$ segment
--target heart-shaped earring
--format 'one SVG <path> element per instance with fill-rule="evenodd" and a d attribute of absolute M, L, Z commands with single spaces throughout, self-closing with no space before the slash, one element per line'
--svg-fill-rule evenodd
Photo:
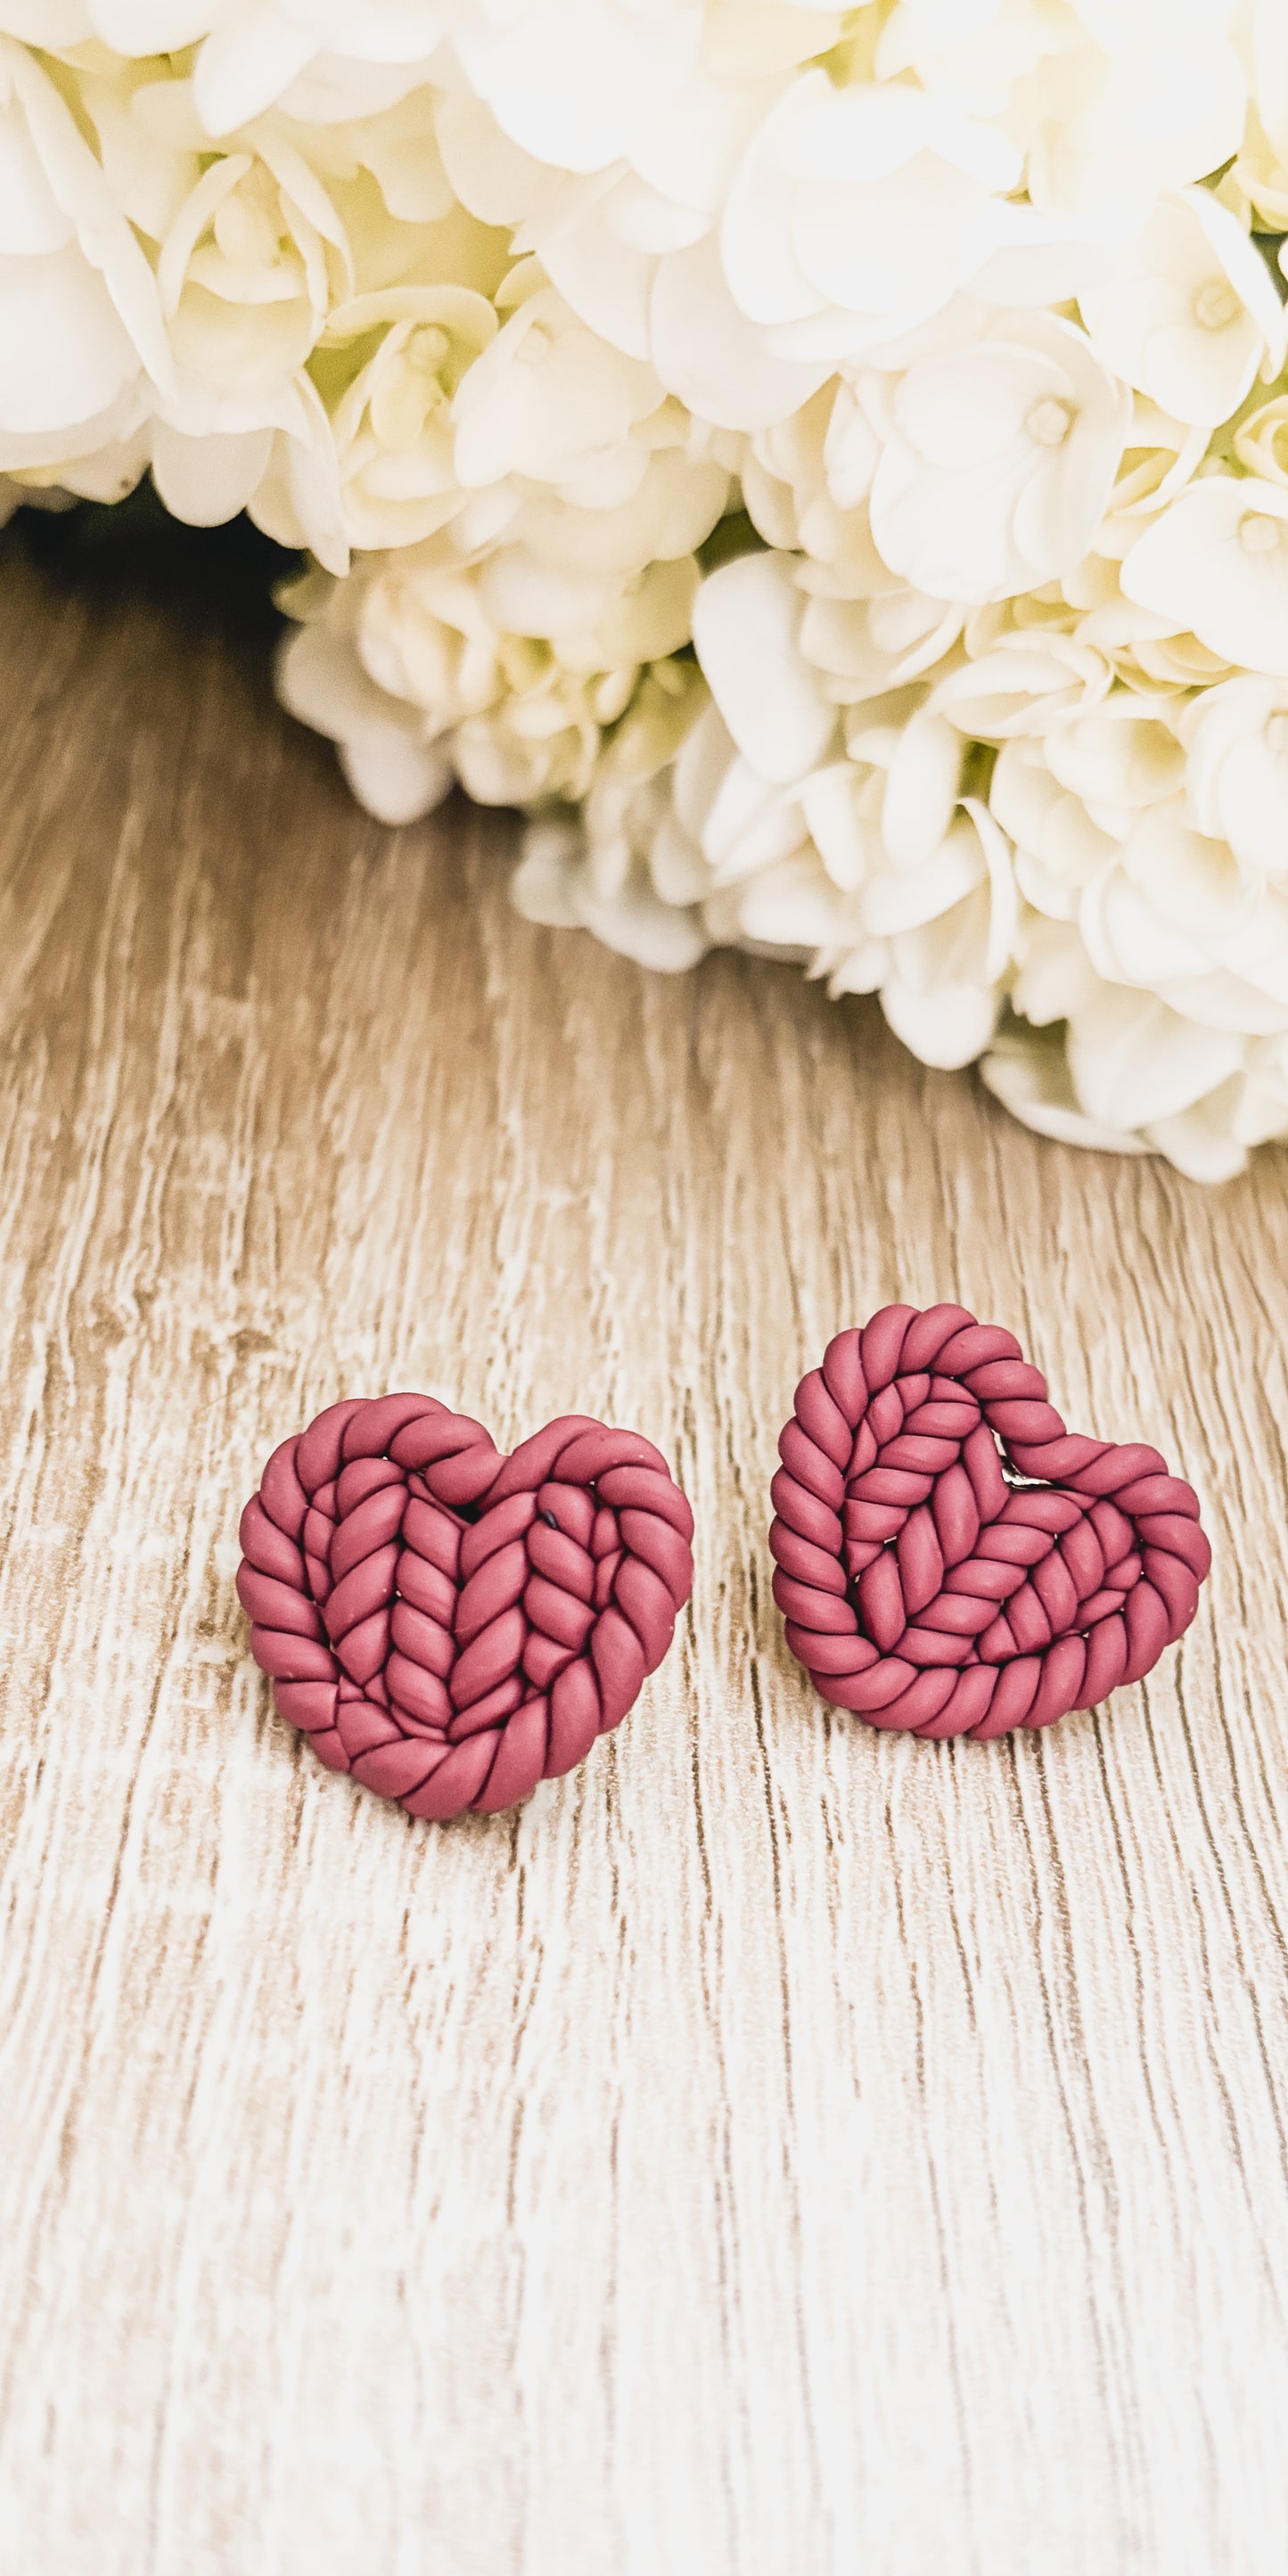
<path fill-rule="evenodd" d="M 693 1581 L 691 1507 L 649 1441 L 578 1415 L 554 1421 L 503 1459 L 483 1426 L 420 1394 L 336 1403 L 274 1452 L 241 1519 L 238 1594 L 252 1621 L 251 1644 L 281 1714 L 305 1734 L 319 1758 L 419 1817 L 445 1819 L 468 1808 L 493 1813 L 523 1799 L 539 1781 L 574 1769 L 599 1735 L 616 1728 L 665 1654 Z"/>
<path fill-rule="evenodd" d="M 772 1483 L 774 1596 L 787 1621 L 787 1640 L 823 1698 L 883 1728 L 988 1739 L 1017 1728 L 1044 1726 L 1143 1676 L 1191 1623 L 1211 1560 L 1195 1494 L 1150 1446 L 1109 1444 L 1070 1434 L 1010 1332 L 981 1325 L 961 1306 L 891 1306 L 830 1342 L 821 1366 L 803 1378 L 778 1446 L 783 1463 Z"/>

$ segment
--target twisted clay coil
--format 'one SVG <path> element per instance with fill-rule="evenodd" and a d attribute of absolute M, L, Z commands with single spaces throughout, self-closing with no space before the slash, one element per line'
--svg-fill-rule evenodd
<path fill-rule="evenodd" d="M 692 1511 L 659 1452 L 644 1438 L 578 1415 L 555 1420 L 503 1458 L 482 1425 L 421 1394 L 339 1402 L 274 1451 L 240 1523 L 239 1597 L 252 1622 L 251 1644 L 281 1714 L 305 1735 L 319 1759 L 422 1818 L 502 1810 L 581 1762 L 597 1738 L 618 1725 L 665 1654 L 692 1583 Z"/>
<path fill-rule="evenodd" d="M 779 1444 L 782 1464 L 772 1483 L 774 1591 L 790 1645 L 824 1699 L 883 1728 L 982 1739 L 1049 1724 L 1142 1677 L 1192 1622 L 1211 1559 L 1194 1492 L 1151 1446 L 1107 1443 L 1069 1433 L 1013 1334 L 944 1303 L 923 1311 L 893 1304 L 830 1342 L 821 1365 L 802 1380 Z"/>

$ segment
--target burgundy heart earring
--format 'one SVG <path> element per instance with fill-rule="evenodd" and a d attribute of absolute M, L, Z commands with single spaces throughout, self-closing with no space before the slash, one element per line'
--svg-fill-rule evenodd
<path fill-rule="evenodd" d="M 782 1465 L 772 1481 L 774 1589 L 790 1645 L 823 1699 L 882 1728 L 987 1739 L 1020 1727 L 1040 1728 L 1143 1676 L 1192 1622 L 1211 1559 L 1194 1492 L 1151 1446 L 1110 1444 L 1069 1433 L 1011 1332 L 981 1325 L 961 1306 L 942 1304 L 924 1311 L 893 1304 L 830 1342 L 820 1367 L 803 1378 L 779 1443 Z"/>
<path fill-rule="evenodd" d="M 336 1403 L 275 1450 L 241 1519 L 238 1595 L 252 1622 L 251 1645 L 282 1715 L 304 1733 L 319 1759 L 420 1817 L 446 1819 L 468 1808 L 492 1813 L 525 1798 L 540 1780 L 570 1771 L 625 1715 L 670 1644 L 676 1617 L 692 1591 L 692 1511 L 659 1452 L 644 1438 L 578 1415 L 555 1420 L 503 1458 L 482 1425 L 421 1394 Z"/>

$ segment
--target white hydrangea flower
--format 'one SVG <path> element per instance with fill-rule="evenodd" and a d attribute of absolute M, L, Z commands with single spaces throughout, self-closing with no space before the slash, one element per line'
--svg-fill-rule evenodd
<path fill-rule="evenodd" d="M 1121 565 L 1120 582 L 1126 598 L 1180 630 L 1191 630 L 1204 646 L 1226 663 L 1275 676 L 1288 676 L 1288 488 L 1257 478 L 1216 471 L 1183 490 L 1143 531 Z"/>
<path fill-rule="evenodd" d="M 880 77 L 894 79 L 910 71 L 927 91 L 945 95 L 974 115 L 1004 118 L 1009 129 L 1024 128 L 1026 104 L 1042 66 L 1051 58 L 1064 59 L 1080 43 L 1080 31 L 1069 13 L 1050 12 L 1039 0 L 896 0 L 880 32 L 875 61 Z"/>
<path fill-rule="evenodd" d="M 714 882 L 697 837 L 703 804 L 701 780 L 714 744 L 717 762 L 732 748 L 692 664 L 672 663 L 649 672 L 605 752 L 579 815 L 544 813 L 524 830 L 523 856 L 512 883 L 513 899 L 527 918 L 555 927 L 586 928 L 612 948 L 657 971 L 681 971 L 695 964 L 711 944 L 703 909 Z"/>
<path fill-rule="evenodd" d="M 1063 586 L 1071 599 L 1077 599 L 1103 578 L 1102 564 L 1120 562 L 1140 536 L 1142 523 L 1157 515 L 1204 467 L 1211 441 L 1204 427 L 1178 422 L 1142 394 L 1135 394 L 1127 441 L 1118 477 L 1104 517 L 1095 534 L 1094 551 L 1087 561 L 1063 577 Z"/>
<path fill-rule="evenodd" d="M 0 328 L 5 352 L 0 374 L 0 470 L 61 465 L 132 436 L 173 374 L 153 274 L 99 163 L 52 79 L 24 46 L 0 36 Z"/>
<path fill-rule="evenodd" d="M 1103 978 L 1156 993 L 1174 1009 L 1207 1028 L 1269 1036 L 1288 1031 L 1288 892 L 1278 885 L 1249 883 L 1228 845 L 1195 831 L 1183 795 L 1164 803 L 1151 806 L 1136 818 L 1112 865 L 1092 879 L 1079 905 L 1078 924 L 1090 959 Z"/>
<path fill-rule="evenodd" d="M 283 594 L 282 604 L 301 624 L 278 652 L 275 674 L 278 697 L 290 713 L 335 743 L 343 773 L 356 798 L 379 820 L 395 826 L 415 820 L 439 804 L 455 784 L 450 727 L 466 691 L 469 675 L 462 638 L 455 638 L 455 655 L 443 637 L 443 724 L 438 724 L 407 696 L 392 692 L 367 668 L 364 650 L 367 596 L 378 577 L 375 560 L 338 583 L 325 575 L 309 577 Z"/>
<path fill-rule="evenodd" d="M 717 880 L 704 915 L 714 937 L 801 959 L 835 994 L 878 991 L 889 1023 L 925 1062 L 947 1069 L 970 1062 L 988 1041 L 996 1020 L 1016 919 L 1016 895 L 1007 845 L 986 811 L 972 800 L 951 812 L 941 838 L 906 866 L 895 866 L 880 825 L 890 785 L 879 764 L 858 759 L 820 770 L 788 792 L 759 781 L 740 755 L 732 764 L 706 820 L 701 846 Z"/>
<path fill-rule="evenodd" d="M 352 115 L 361 90 L 363 105 L 391 106 L 419 76 L 444 33 L 449 11 L 443 0 L 339 0 L 79 0 L 69 0 L 61 31 L 43 40 L 66 47 L 93 35 L 121 56 L 141 58 L 181 53 L 195 44 L 194 93 L 203 128 L 213 138 L 225 137 L 279 103 Z"/>
<path fill-rule="evenodd" d="M 833 575 L 864 577 L 872 567 L 874 553 L 865 508 L 881 449 L 851 385 L 839 381 L 827 384 L 796 413 L 761 430 L 747 442 L 741 464 L 744 503 L 765 544 L 787 551 L 801 551 Z"/>
<path fill-rule="evenodd" d="M 1212 428 L 1234 415 L 1260 374 L 1267 382 L 1282 370 L 1285 358 L 1284 312 L 1265 265 L 1235 215 L 1206 189 L 1192 188 L 1160 200 L 1140 234 L 1124 249 L 1108 278 L 1081 291 L 1081 310 L 1093 344 L 1107 366 L 1178 421 Z"/>
<path fill-rule="evenodd" d="M 814 783 L 804 806 L 829 876 L 835 881 L 852 855 L 854 826 L 881 809 L 879 835 L 869 829 L 868 865 L 853 886 L 839 890 L 827 936 L 817 941 L 813 967 L 835 993 L 879 989 L 883 1012 L 898 1036 L 927 1064 L 948 1070 L 975 1060 L 993 1033 L 1014 944 L 1018 906 L 1009 845 L 981 802 L 968 797 L 952 807 L 946 827 L 931 848 L 914 842 L 903 852 L 891 835 L 891 807 L 901 784 L 896 766 L 884 773 L 878 759 L 868 780 L 858 758 L 839 798 L 837 779 Z M 909 761 L 919 753 L 915 721 L 900 728 Z"/>
<path fill-rule="evenodd" d="M 887 574 L 882 582 L 873 581 L 861 597 L 837 597 L 828 592 L 806 598 L 800 629 L 802 649 L 816 672 L 825 695 L 839 706 L 855 707 L 898 691 L 914 681 L 943 672 L 956 662 L 965 613 L 954 605 L 922 594 Z M 796 574 L 802 593 L 811 591 L 808 566 Z"/>
<path fill-rule="evenodd" d="M 786 557 L 772 553 L 745 555 L 723 566 L 703 583 L 694 607 L 693 636 L 698 658 L 722 718 L 736 746 L 766 783 L 785 785 L 801 778 L 822 761 L 839 737 L 836 706 L 830 705 L 800 642 L 804 604 Z"/>
<path fill-rule="evenodd" d="M 1234 456 L 1250 475 L 1288 489 L 1288 395 L 1281 393 L 1243 415 L 1233 435 Z"/>
<path fill-rule="evenodd" d="M 1063 587 L 1076 589 L 1083 608 L 1075 624 L 1079 640 L 1103 654 L 1121 683 L 1147 697 L 1158 692 L 1177 694 L 1211 685 L 1230 675 L 1229 661 L 1203 644 L 1177 615 L 1167 616 L 1142 607 L 1124 595 L 1119 578 L 1120 566 L 1116 560 L 1093 559 L 1089 568 L 1081 568 L 1075 584 L 1069 581 Z"/>
<path fill-rule="evenodd" d="M 964 748 L 955 728 L 923 705 L 924 692 L 907 691 L 842 726 L 799 650 L 794 586 L 771 556 L 732 562 L 704 584 L 694 622 L 712 699 L 665 770 L 625 768 L 616 740 L 605 756 L 579 825 L 542 820 L 529 832 L 516 897 L 532 918 L 584 925 L 643 962 L 681 965 L 713 940 L 799 958 L 836 993 L 879 990 L 889 1021 L 928 1063 L 967 1063 L 986 1044 L 995 1025 L 1019 902 L 1007 842 L 985 807 L 963 793 Z M 740 638 L 774 620 L 776 636 L 764 661 L 743 653 Z"/>
<path fill-rule="evenodd" d="M 1250 115 L 1243 146 L 1226 179 L 1223 192 L 1241 199 L 1256 229 L 1272 235 L 1288 232 L 1288 146 L 1277 145 L 1266 135 L 1254 110 Z M 1284 251 L 1280 243 L 1279 266 L 1283 273 Z"/>
<path fill-rule="evenodd" d="M 348 238 L 324 188 L 285 136 L 264 132 L 253 149 L 237 149 L 205 163 L 157 245 L 157 280 L 177 377 L 176 394 L 159 410 L 152 436 L 152 471 L 162 497 L 175 514 L 196 524 L 218 524 L 248 505 L 283 543 L 308 543 L 328 566 L 341 572 L 347 561 L 334 446 L 321 402 L 305 370 L 332 306 L 353 293 L 354 267 Z"/>
<path fill-rule="evenodd" d="M 626 583 L 617 569 L 605 575 L 551 572 L 516 544 L 461 557 L 448 530 L 424 544 L 365 559 L 340 583 L 308 578 L 285 601 L 302 623 L 278 657 L 278 689 L 289 710 L 337 743 L 344 771 L 360 800 L 384 820 L 406 822 L 438 802 L 457 777 L 480 803 L 528 805 L 552 796 L 578 802 L 592 784 L 605 734 L 622 721 L 651 665 L 665 664 L 687 639 L 698 569 L 691 559 L 649 565 Z"/>
<path fill-rule="evenodd" d="M 412 543 L 466 514 L 465 550 L 485 541 L 521 543 L 555 575 L 585 568 L 634 576 L 648 564 L 685 557 L 706 539 L 728 503 L 730 478 L 678 405 L 666 402 L 652 371 L 600 342 L 579 322 L 529 259 L 509 271 L 492 301 L 467 288 L 396 286 L 333 309 L 310 370 L 330 403 L 346 535 L 359 548 Z"/>
<path fill-rule="evenodd" d="M 337 455 L 341 513 L 349 543 L 364 550 L 417 542 L 435 533 L 465 507 L 467 496 L 458 478 L 452 401 L 470 366 L 495 335 L 498 321 L 492 302 L 466 287 L 401 285 L 344 302 L 329 312 L 314 373 L 331 396 L 330 427 Z"/>
<path fill-rule="evenodd" d="M 453 407 L 457 473 L 472 492 L 517 476 L 524 486 L 545 486 L 562 502 L 593 511 L 604 532 L 594 559 L 636 570 L 651 558 L 671 559 L 694 550 L 710 533 L 729 499 L 729 476 L 706 440 L 696 439 L 684 410 L 666 399 L 653 370 L 596 338 L 529 259 L 509 274 L 499 300 L 509 314 L 500 333 L 462 379 Z"/>
<path fill-rule="evenodd" d="M 1084 556 L 1114 487 L 1131 419 L 1130 394 L 1098 358 L 1085 334 L 1057 316 L 1002 315 L 969 344 L 922 357 L 896 383 L 888 399 L 888 424 L 876 424 L 883 445 L 870 503 L 873 535 L 883 559 L 915 587 L 936 597 L 971 602 L 1001 600 L 1075 567 Z"/>
<path fill-rule="evenodd" d="M 1153 997 L 1097 984 L 1092 977 L 1067 1028 L 1011 1026 L 996 1042 L 980 1067 L 986 1085 L 1013 1115 L 1044 1137 L 1085 1148 L 1123 1153 L 1157 1152 L 1195 1181 L 1218 1185 L 1244 1170 L 1250 1149 L 1288 1133 L 1288 1043 L 1274 1039 L 1211 1042 Z"/>
<path fill-rule="evenodd" d="M 715 882 L 705 913 L 713 935 L 803 955 L 834 992 L 880 990 L 889 1021 L 928 1063 L 961 1064 L 980 1052 L 994 1025 L 1016 917 L 1016 895 L 1008 845 L 990 815 L 964 792 L 962 738 L 917 688 L 903 690 L 841 722 L 802 646 L 800 594 L 775 556 L 735 560 L 705 582 L 694 613 L 694 641 L 731 749 L 723 773 L 713 780 L 698 837 Z"/>
<path fill-rule="evenodd" d="M 769 332 L 776 355 L 834 364 L 901 336 L 944 308 L 995 252 L 1026 230 L 1020 211 L 1005 201 L 1021 177 L 1021 156 L 1003 135 L 900 83 L 834 87 L 821 70 L 804 72 L 763 120 L 741 160 L 725 203 L 720 234 L 725 273 L 738 309 Z"/>
<path fill-rule="evenodd" d="M 1281 169 L 1288 172 L 1288 29 L 1277 0 L 1244 0 L 1239 33 L 1249 86 L 1252 131 L 1278 158 Z"/>
<path fill-rule="evenodd" d="M 255 406 L 264 386 L 292 380 L 314 349 L 332 306 L 354 290 L 354 265 L 347 235 L 325 189 L 286 136 L 264 128 L 256 139 L 257 150 L 232 150 L 205 165 L 160 243 L 157 278 L 172 347 L 184 379 L 207 392 L 213 412 L 223 402 Z"/>
<path fill-rule="evenodd" d="M 486 305 L 506 268 L 505 248 L 458 207 L 436 151 L 433 98 L 404 100 L 376 119 L 338 119 L 320 128 L 264 117 L 212 152 L 187 76 L 157 77 L 156 63 L 105 69 L 96 54 L 79 75 L 80 102 L 98 137 L 105 171 L 154 264 L 172 379 L 132 465 L 136 474 L 148 460 L 167 506 L 189 521 L 215 525 L 245 507 L 283 544 L 310 547 L 331 571 L 344 571 L 350 543 L 407 542 L 438 522 L 445 467 L 430 388 L 454 392 L 467 347 L 477 350 L 496 325 Z M 448 330 L 436 373 L 426 362 L 447 317 Z M 410 427 L 419 382 L 424 393 L 419 436 Z M 445 280 L 435 312 L 432 280 Z"/>
<path fill-rule="evenodd" d="M 1214 840 L 1227 842 L 1241 871 L 1249 879 L 1275 877 L 1288 886 L 1288 680 L 1233 679 L 1195 695 L 1176 717 L 1177 732 L 1186 749 L 1185 786 L 1188 806 L 1197 830 Z"/>
<path fill-rule="evenodd" d="M 719 80 L 700 67 L 640 136 L 631 154 L 601 170 L 567 177 L 511 141 L 481 98 L 450 96 L 439 109 L 439 134 L 445 163 L 461 201 L 481 220 L 515 227 L 518 248 L 533 253 L 580 319 L 611 347 L 652 364 L 666 388 L 711 424 L 739 430 L 787 416 L 809 397 L 829 372 L 826 362 L 800 363 L 775 356 L 731 295 L 715 232 L 740 158 L 788 76 L 778 70 Z M 791 11 L 806 50 L 825 24 L 805 12 Z"/>
<path fill-rule="evenodd" d="M 451 33 L 467 79 L 513 142 L 539 159 L 575 174 L 601 171 L 623 156 L 683 90 L 696 65 L 703 34 L 703 0 L 655 0 L 647 7 L 631 6 L 629 0 L 477 0 L 451 10 Z"/>
<path fill-rule="evenodd" d="M 1106 241 L 1118 240 L 1147 220 L 1153 201 L 1164 192 L 1200 181 L 1237 155 L 1245 128 L 1248 86 L 1234 37 L 1234 0 L 1066 0 L 1067 20 L 1078 22 L 1079 41 L 1051 50 L 1037 75 L 1026 175 L 1034 206 L 1071 216 Z"/>
<path fill-rule="evenodd" d="M 552 188 L 546 173 L 544 194 L 528 210 L 524 235 L 578 313 L 609 341 L 638 357 L 653 357 L 659 282 L 668 262 L 704 243 L 714 230 L 740 158 L 782 83 L 777 76 L 720 81 L 698 66 L 626 158 L 596 177 Z M 726 293 L 726 329 L 736 311 Z"/>
<path fill-rule="evenodd" d="M 988 744 L 1003 744 L 1015 738 L 1067 732 L 1108 696 L 1114 676 L 1107 656 L 1083 638 L 1052 627 L 1010 627 L 993 635 L 983 622 L 966 625 L 965 654 L 935 683 L 929 704 L 967 737 Z"/>
<path fill-rule="evenodd" d="M 614 779 L 589 794 L 579 824 L 541 822 L 530 830 L 515 893 L 522 909 L 535 919 L 586 928 L 644 964 L 687 966 L 710 944 L 734 944 L 800 961 L 834 993 L 877 991 L 894 1030 L 928 1063 L 947 1068 L 971 1062 L 993 1033 L 1014 932 L 1016 895 L 1006 842 L 983 807 L 946 796 L 934 841 L 922 842 L 911 829 L 896 865 L 881 820 L 929 804 L 914 727 L 901 729 L 897 759 L 891 739 L 858 744 L 856 758 L 826 767 L 786 790 L 756 775 L 712 707 L 668 770 L 629 790 Z"/>
<path fill-rule="evenodd" d="M 1186 764 L 1173 701 L 1122 690 L 1090 712 L 1056 725 L 1044 739 L 1018 733 L 1002 746 L 989 789 L 990 808 L 1013 843 L 1018 882 L 1028 902 L 1052 920 L 1075 921 L 1084 890 L 1117 858 L 1139 813 L 1175 796 L 1184 785 Z"/>
<path fill-rule="evenodd" d="M 1274 685 L 1236 682 L 1182 703 L 1120 692 L 1086 718 L 1004 747 L 993 775 L 989 805 L 1014 842 L 1017 882 L 1031 909 L 1019 926 L 1013 999 L 1033 1024 L 1069 1023 L 1067 1059 L 1009 1040 L 986 1077 L 1017 1112 L 1048 1133 L 1105 1144 L 1134 1133 L 1198 1176 L 1216 1178 L 1240 1168 L 1248 1145 L 1288 1127 L 1288 889 L 1288 760 L 1279 771 Z M 1225 809 L 1241 835 L 1238 850 L 1225 827 Z M 1101 1131 L 1080 1135 L 1079 1119 Z"/>

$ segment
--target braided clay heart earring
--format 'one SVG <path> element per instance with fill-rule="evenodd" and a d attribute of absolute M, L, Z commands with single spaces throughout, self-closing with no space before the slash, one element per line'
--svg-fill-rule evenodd
<path fill-rule="evenodd" d="M 1193 1620 L 1211 1556 L 1194 1493 L 1150 1446 L 1106 1444 L 1070 1433 L 1048 1400 L 1045 1380 L 1007 1330 L 980 1325 L 964 1308 L 943 1303 L 925 1311 L 893 1304 L 830 1342 L 821 1366 L 803 1378 L 778 1446 L 783 1463 L 772 1482 L 774 1589 L 790 1645 L 823 1699 L 885 1728 L 985 1740 L 1019 1727 L 1040 1728 L 1144 1675 Z"/>
<path fill-rule="evenodd" d="M 658 1451 L 644 1438 L 577 1415 L 555 1420 L 503 1459 L 483 1426 L 420 1394 L 336 1403 L 274 1452 L 241 1519 L 238 1595 L 252 1622 L 251 1645 L 282 1715 L 303 1732 L 321 1761 L 425 1819 L 504 1809 L 581 1762 L 598 1736 L 617 1726 L 666 1652 L 692 1585 L 692 1511 Z"/>

